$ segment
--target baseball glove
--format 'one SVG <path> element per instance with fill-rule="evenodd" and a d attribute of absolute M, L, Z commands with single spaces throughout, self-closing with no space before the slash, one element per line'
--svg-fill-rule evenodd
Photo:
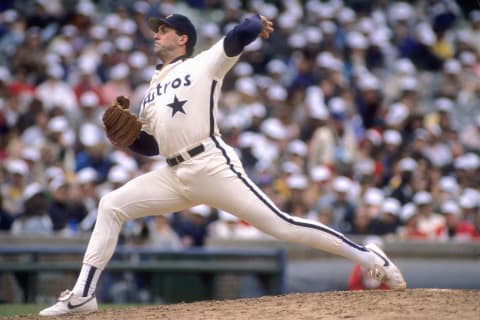
<path fill-rule="evenodd" d="M 112 144 L 120 148 L 125 148 L 131 145 L 138 137 L 141 131 L 142 124 L 134 114 L 129 111 L 129 99 L 124 96 L 119 96 L 105 111 L 102 118 L 106 134 Z"/>

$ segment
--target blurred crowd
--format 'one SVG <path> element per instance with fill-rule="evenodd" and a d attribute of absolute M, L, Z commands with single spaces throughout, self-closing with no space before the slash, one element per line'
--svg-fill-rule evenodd
<path fill-rule="evenodd" d="M 147 158 L 112 147 L 105 138 L 101 121 L 102 112 L 119 94 L 131 97 L 132 111 L 137 113 L 157 61 L 152 54 L 153 35 L 146 23 L 149 16 L 177 12 L 190 16 L 200 33 L 195 52 L 206 49 L 246 16 L 259 13 L 274 21 L 275 30 L 269 40 L 257 40 L 250 44 L 223 82 L 218 121 L 224 139 L 236 148 L 250 177 L 284 211 L 296 216 L 321 222 L 345 234 L 374 235 L 403 239 L 480 241 L 480 9 L 450 0 L 431 1 L 341 0 L 278 1 L 248 0 L 146 1 L 34 0 L 20 6 L 16 1 L 2 1 L 0 15 L 0 165 L 1 198 L 0 230 L 19 235 L 58 234 L 72 236 L 87 234 L 93 229 L 99 198 L 128 180 L 165 164 L 163 157 Z M 269 237 L 227 212 L 201 205 L 185 211 L 126 222 L 121 235 L 122 242 L 176 248 L 203 245 L 209 236 L 231 239 Z"/>

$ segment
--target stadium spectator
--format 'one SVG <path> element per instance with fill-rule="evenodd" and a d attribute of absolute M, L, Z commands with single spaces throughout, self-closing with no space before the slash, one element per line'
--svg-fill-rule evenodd
<path fill-rule="evenodd" d="M 208 225 L 216 219 L 216 214 L 212 213 L 212 209 L 205 205 L 198 205 L 186 210 L 178 213 L 174 213 L 171 222 L 171 226 L 179 236 L 183 247 L 187 248 L 192 246 L 197 247 L 204 245 L 208 230 Z"/>
<path fill-rule="evenodd" d="M 81 195 L 77 189 L 70 183 L 62 178 L 54 178 L 49 185 L 49 190 L 51 198 L 48 204 L 47 211 L 53 223 L 53 231 L 59 234 L 63 234 L 68 236 L 77 234 L 79 230 L 79 223 L 83 220 L 87 213 L 86 209 L 80 201 Z"/>
<path fill-rule="evenodd" d="M 51 235 L 54 228 L 54 224 L 49 215 L 47 209 L 48 202 L 46 192 L 39 183 L 32 183 L 26 187 L 22 195 L 24 202 L 24 206 L 23 208 L 16 217 L 11 229 L 11 233 L 17 235 L 37 235 L 44 236 Z"/>
<path fill-rule="evenodd" d="M 15 217 L 6 212 L 3 208 L 3 197 L 0 193 L 0 232 L 8 232 L 10 229 L 14 221 L 14 219 Z"/>
<path fill-rule="evenodd" d="M 457 203 L 451 200 L 443 203 L 440 208 L 441 213 L 444 215 L 446 222 L 446 227 L 444 231 L 440 238 L 446 240 L 452 239 L 452 240 L 465 242 L 471 240 L 475 235 L 475 229 L 474 224 L 470 222 L 463 219 L 461 210 Z"/>
<path fill-rule="evenodd" d="M 445 218 L 438 213 L 434 212 L 433 203 L 433 199 L 430 193 L 426 191 L 419 191 L 413 196 L 413 201 L 417 208 L 418 212 L 418 231 L 423 234 L 424 234 L 427 239 L 435 240 L 438 239 L 441 233 L 445 227 Z"/>
<path fill-rule="evenodd" d="M 386 198 L 382 203 L 380 215 L 370 221 L 369 228 L 370 234 L 382 236 L 394 236 L 397 232 L 397 230 L 401 223 L 399 216 L 401 207 L 401 203 L 397 199 L 393 198 Z"/>
<path fill-rule="evenodd" d="M 315 205 L 314 210 L 319 211 L 326 207 L 332 208 L 332 220 L 331 227 L 344 233 L 350 233 L 352 229 L 352 225 L 355 218 L 355 212 L 356 208 L 353 202 L 349 198 L 349 192 L 351 192 L 353 184 L 349 178 L 344 176 L 337 176 L 332 182 L 332 192 L 320 198 Z"/>
<path fill-rule="evenodd" d="M 174 249 L 178 249 L 182 247 L 180 238 L 170 225 L 170 217 L 161 215 L 152 217 L 151 219 L 147 221 L 148 233 L 148 237 L 145 244 L 146 246 L 150 246 L 155 248 Z"/>
<path fill-rule="evenodd" d="M 3 211 L 4 210 L 11 216 L 16 216 L 22 209 L 24 198 L 21 197 L 28 182 L 28 167 L 24 160 L 18 159 L 9 159 L 9 162 L 4 163 L 6 171 L 5 174 L 5 178 L 1 186 L 2 200 Z"/>

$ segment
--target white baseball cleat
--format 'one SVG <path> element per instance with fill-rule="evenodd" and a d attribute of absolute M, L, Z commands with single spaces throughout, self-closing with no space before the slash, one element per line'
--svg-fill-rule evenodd
<path fill-rule="evenodd" d="M 89 313 L 94 312 L 98 310 L 96 297 L 93 295 L 85 297 L 81 297 L 76 295 L 70 290 L 66 290 L 61 293 L 57 303 L 50 307 L 42 310 L 39 313 L 40 316 L 58 316 L 67 314 L 78 313 Z"/>
<path fill-rule="evenodd" d="M 399 269 L 376 244 L 371 243 L 364 246 L 374 254 L 375 261 L 372 267 L 368 270 L 370 276 L 374 279 L 382 282 L 386 284 L 389 288 L 394 289 L 406 289 L 406 283 L 404 279 L 402 274 Z"/>

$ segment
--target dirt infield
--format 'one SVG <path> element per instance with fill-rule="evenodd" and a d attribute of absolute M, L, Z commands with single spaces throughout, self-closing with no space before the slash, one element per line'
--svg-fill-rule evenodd
<path fill-rule="evenodd" d="M 465 320 L 472 319 L 479 319 L 480 311 L 480 290 L 415 289 L 410 289 L 403 291 L 358 291 L 352 292 L 344 291 L 313 293 L 292 294 L 281 296 L 268 296 L 255 299 L 243 299 L 219 301 L 208 301 L 168 305 L 123 308 L 102 310 L 94 314 L 64 317 L 60 319 L 126 319 L 130 320 L 139 319 L 192 320 L 255 320 L 259 319 L 270 320 L 323 319 L 363 319 L 367 320 L 386 319 L 432 319 L 436 320 L 459 319 Z M 20 316 L 13 319 L 38 319 L 31 316 Z"/>

